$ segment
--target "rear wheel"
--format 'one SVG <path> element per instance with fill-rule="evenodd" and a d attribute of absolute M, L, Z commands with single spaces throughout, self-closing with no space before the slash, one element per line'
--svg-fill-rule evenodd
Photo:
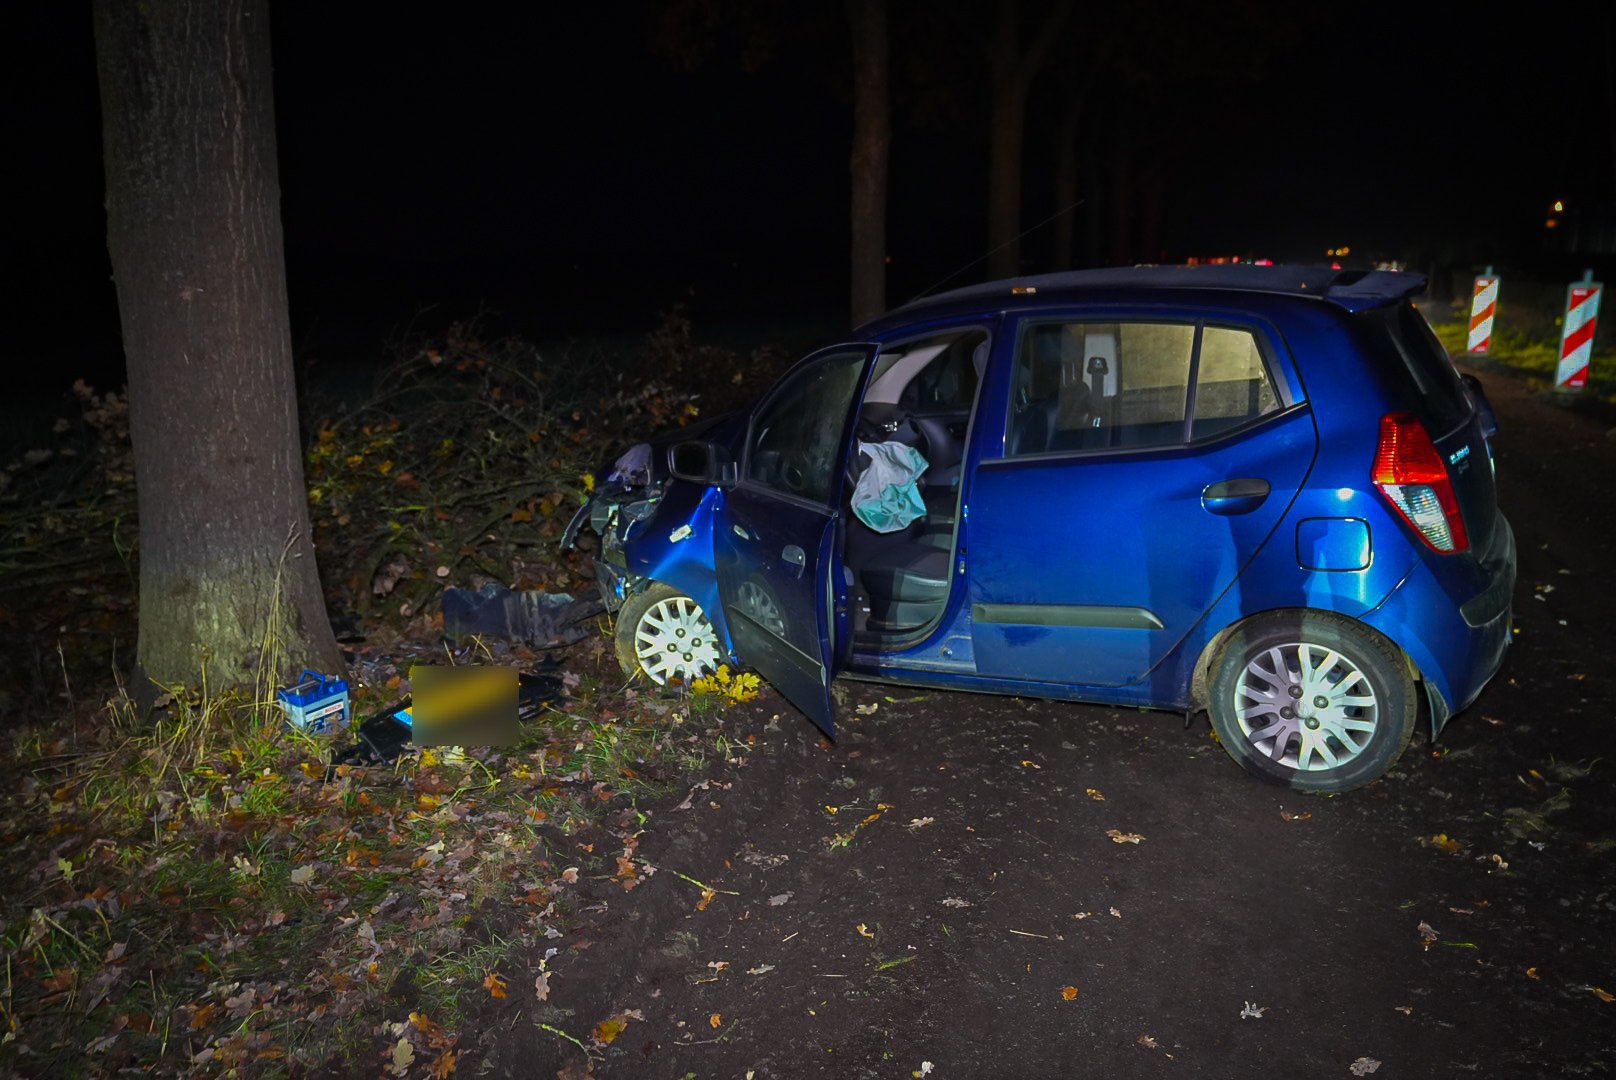
<path fill-rule="evenodd" d="M 654 583 L 630 597 L 619 611 L 615 636 L 615 651 L 621 667 L 629 676 L 644 675 L 659 686 L 675 679 L 687 684 L 716 670 L 723 659 L 715 630 L 703 609 L 692 598 L 662 583 Z"/>
<path fill-rule="evenodd" d="M 1402 754 L 1411 740 L 1417 711 L 1413 680 L 1399 651 L 1389 641 L 1353 620 L 1329 613 L 1300 611 L 1258 617 L 1236 630 L 1213 664 L 1209 709 L 1211 721 L 1225 750 L 1248 770 L 1268 780 L 1304 791 L 1333 793 L 1356 789 L 1382 776 Z"/>

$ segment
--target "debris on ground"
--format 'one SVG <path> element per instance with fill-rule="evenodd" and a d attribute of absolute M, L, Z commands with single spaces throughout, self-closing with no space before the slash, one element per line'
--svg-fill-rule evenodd
<path fill-rule="evenodd" d="M 485 635 L 509 641 L 523 642 L 539 649 L 547 649 L 574 643 L 593 632 L 592 620 L 606 609 L 594 589 L 576 599 L 569 593 L 548 593 L 541 590 L 515 591 L 497 582 L 488 582 L 475 590 L 456 587 L 445 590 L 442 600 L 444 636 L 453 639 L 473 635 Z"/>

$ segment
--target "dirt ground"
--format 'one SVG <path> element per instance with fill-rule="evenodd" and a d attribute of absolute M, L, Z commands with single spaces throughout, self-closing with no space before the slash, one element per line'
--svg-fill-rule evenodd
<path fill-rule="evenodd" d="M 630 893 L 611 881 L 588 882 L 570 933 L 555 941 L 547 1001 L 521 985 L 479 1020 L 492 1075 L 643 1077 L 1176 1076 L 1564 1077 L 1608 1075 L 1616 1059 L 1616 758 L 1612 531 L 1616 526 L 1616 442 L 1604 424 L 1539 401 L 1509 378 L 1484 376 L 1501 420 L 1498 475 L 1521 550 L 1516 643 L 1501 675 L 1433 748 L 1418 739 L 1390 778 L 1344 798 L 1308 798 L 1245 777 L 1197 723 L 1167 714 L 853 684 L 841 739 L 833 748 L 774 694 L 725 714 L 745 761 L 720 768 L 706 789 L 654 809 L 645 822 L 641 856 L 663 870 Z"/>

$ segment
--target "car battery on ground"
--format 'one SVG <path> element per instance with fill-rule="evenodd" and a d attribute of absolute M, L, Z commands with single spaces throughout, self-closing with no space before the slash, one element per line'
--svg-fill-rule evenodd
<path fill-rule="evenodd" d="M 349 687 L 345 679 L 304 669 L 295 685 L 277 690 L 276 698 L 286 716 L 289 726 L 311 734 L 325 733 L 347 725 L 350 715 Z"/>

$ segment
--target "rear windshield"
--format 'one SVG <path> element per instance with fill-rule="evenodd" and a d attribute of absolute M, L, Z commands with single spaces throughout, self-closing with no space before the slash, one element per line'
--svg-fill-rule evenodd
<path fill-rule="evenodd" d="M 1440 438 L 1469 418 L 1471 411 L 1470 399 L 1448 354 L 1424 318 L 1412 304 L 1400 304 L 1372 313 L 1383 318 L 1394 343 L 1419 392 L 1421 418 L 1433 437 Z"/>

